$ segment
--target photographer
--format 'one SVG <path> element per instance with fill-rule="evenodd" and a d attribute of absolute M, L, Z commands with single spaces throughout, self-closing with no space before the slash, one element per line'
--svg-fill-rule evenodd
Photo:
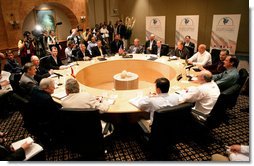
<path fill-rule="evenodd" d="M 48 50 L 48 46 L 47 41 L 48 35 L 46 30 L 33 30 L 32 33 L 34 37 L 35 47 L 36 55 L 41 58 L 42 57 L 43 57 L 49 54 Z"/>
<path fill-rule="evenodd" d="M 18 45 L 19 50 L 18 53 L 21 59 L 21 61 L 22 67 L 25 63 L 30 62 L 30 60 L 31 56 L 35 54 L 35 46 L 32 38 L 31 37 L 31 33 L 29 31 L 25 31 L 23 35 L 24 39 L 19 40 Z"/>
<path fill-rule="evenodd" d="M 70 34 L 67 38 L 67 41 L 72 40 L 76 46 L 76 48 L 78 48 L 80 43 L 85 40 L 81 37 L 80 32 L 84 31 L 82 30 L 84 29 L 80 29 L 78 25 L 77 28 L 71 30 L 70 32 L 71 36 Z"/>

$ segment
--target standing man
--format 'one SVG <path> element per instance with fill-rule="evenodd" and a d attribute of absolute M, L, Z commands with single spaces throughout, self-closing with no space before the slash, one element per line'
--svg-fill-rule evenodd
<path fill-rule="evenodd" d="M 191 38 L 188 34 L 186 37 L 185 35 L 185 40 L 184 45 L 189 51 L 190 52 L 190 56 L 192 56 L 194 54 L 195 44 L 190 41 Z"/>
<path fill-rule="evenodd" d="M 24 63 L 30 62 L 30 60 L 31 56 L 35 54 L 35 46 L 31 37 L 31 33 L 29 31 L 25 31 L 23 35 L 24 39 L 23 40 L 19 40 L 18 44 L 20 59 L 21 57 L 21 64 L 22 66 L 26 64 Z"/>
<path fill-rule="evenodd" d="M 154 34 L 151 34 L 149 40 L 146 41 L 145 46 L 145 54 L 150 54 L 152 52 L 153 46 L 155 46 L 156 45 L 155 36 Z"/>

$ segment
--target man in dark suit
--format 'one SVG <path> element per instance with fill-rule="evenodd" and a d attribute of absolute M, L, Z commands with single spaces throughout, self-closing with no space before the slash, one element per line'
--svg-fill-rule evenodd
<path fill-rule="evenodd" d="M 75 55 L 76 60 L 86 60 L 84 61 L 89 60 L 90 60 L 92 56 L 91 55 L 90 53 L 86 48 L 85 44 L 80 44 L 79 46 L 79 50 L 77 51 L 76 56 Z"/>
<path fill-rule="evenodd" d="M 40 66 L 40 61 L 38 57 L 34 55 L 31 57 L 31 61 L 34 66 L 35 64 L 36 70 L 37 68 L 36 72 L 36 76 L 35 74 L 34 78 L 38 83 L 42 80 L 41 79 L 49 77 L 52 73 L 53 75 L 53 71 L 52 69 L 48 70 Z"/>
<path fill-rule="evenodd" d="M 93 47 L 92 48 L 92 56 L 94 57 L 99 56 L 103 56 L 107 54 L 105 47 L 102 46 L 102 43 L 99 39 L 97 42 L 97 46 Z"/>
<path fill-rule="evenodd" d="M 191 38 L 188 34 L 186 37 L 185 35 L 185 40 L 183 45 L 189 50 L 190 54 L 191 57 L 194 53 L 195 45 L 195 44 L 190 41 Z"/>
<path fill-rule="evenodd" d="M 12 73 L 18 73 L 22 72 L 22 68 L 20 64 L 15 60 L 14 55 L 12 51 L 13 50 L 8 50 L 6 53 L 6 54 L 8 58 L 5 65 L 4 66 L 4 70 L 9 72 Z"/>
<path fill-rule="evenodd" d="M 145 54 L 150 54 L 152 51 L 153 46 L 155 46 L 156 45 L 155 36 L 154 34 L 151 34 L 149 40 L 146 41 L 145 46 Z"/>
<path fill-rule="evenodd" d="M 63 65 L 61 61 L 57 55 L 58 55 L 58 51 L 56 47 L 54 46 L 50 49 L 52 49 L 51 54 L 47 59 L 47 64 L 46 62 L 45 68 L 48 70 L 52 69 L 54 70 L 65 69 L 69 67 Z"/>
<path fill-rule="evenodd" d="M 113 40 L 110 45 L 111 53 L 114 54 L 118 53 L 119 49 L 122 48 L 120 49 L 124 49 L 124 45 L 122 40 L 120 39 L 120 35 L 118 34 L 116 34 L 114 38 L 114 42 Z"/>
<path fill-rule="evenodd" d="M 183 40 L 182 42 L 181 40 L 177 42 L 177 47 L 174 52 L 174 55 L 181 58 L 182 59 L 187 59 L 191 57 L 189 51 L 184 45 Z"/>
<path fill-rule="evenodd" d="M 31 124 L 32 130 L 36 131 L 41 138 L 38 139 L 47 139 L 55 137 L 55 134 L 57 134 L 57 129 L 56 131 L 57 126 L 55 123 L 57 120 L 57 112 L 61 105 L 56 103 L 52 98 L 51 96 L 54 92 L 55 87 L 55 83 L 53 79 L 49 78 L 43 78 L 40 83 L 39 88 L 34 88 L 31 94 L 31 98 L 29 102 L 28 112 L 29 114 L 29 118 L 31 118 Z M 43 137 L 46 136 L 45 138 Z"/>
<path fill-rule="evenodd" d="M 166 55 L 168 54 L 168 52 L 167 48 L 162 46 L 162 43 L 159 39 L 156 43 L 157 44 L 153 46 L 152 51 L 151 53 L 159 56 Z"/>
<path fill-rule="evenodd" d="M 119 20 L 117 28 L 117 34 L 120 34 L 120 37 L 121 39 L 124 38 L 124 37 L 126 33 L 126 27 L 122 21 L 123 20 Z"/>

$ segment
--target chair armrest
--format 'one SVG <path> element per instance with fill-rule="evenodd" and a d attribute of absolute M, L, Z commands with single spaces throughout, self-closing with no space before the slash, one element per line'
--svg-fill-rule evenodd
<path fill-rule="evenodd" d="M 151 133 L 150 123 L 146 120 L 144 119 L 142 119 L 138 121 L 139 126 L 141 127 L 144 132 L 144 133 L 149 134 Z"/>
<path fill-rule="evenodd" d="M 102 133 L 103 135 L 107 135 L 110 127 L 111 125 L 111 123 L 106 123 L 105 127 Z"/>

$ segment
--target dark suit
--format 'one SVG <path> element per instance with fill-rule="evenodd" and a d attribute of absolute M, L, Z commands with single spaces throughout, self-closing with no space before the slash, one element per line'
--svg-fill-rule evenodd
<path fill-rule="evenodd" d="M 146 52 L 149 50 L 147 50 L 149 46 L 150 48 L 150 44 L 151 42 L 149 39 L 147 42 L 146 40 L 145 47 L 145 54 L 149 54 L 151 52 Z M 152 42 L 152 46 L 151 50 L 152 52 L 153 47 L 156 46 L 156 42 L 154 39 Z"/>
<path fill-rule="evenodd" d="M 87 50 L 85 50 L 85 53 L 83 54 L 84 53 L 80 50 L 78 50 L 75 57 L 77 61 L 78 60 L 84 60 L 83 57 L 84 59 L 84 54 L 85 54 L 86 57 L 90 57 L 91 58 L 92 57 L 89 51 Z"/>
<path fill-rule="evenodd" d="M 38 83 L 42 80 L 41 79 L 49 77 L 50 75 L 48 71 L 47 69 L 46 71 L 46 69 L 39 66 L 38 68 L 37 66 L 36 76 L 35 74 L 34 78 Z"/>
<path fill-rule="evenodd" d="M 115 41 L 112 41 L 110 45 L 111 53 L 114 54 L 118 53 L 119 49 L 122 48 L 123 50 L 124 46 L 123 41 L 121 40 L 117 41 L 113 40 Z"/>
<path fill-rule="evenodd" d="M 57 55 L 57 64 L 56 62 L 52 56 L 49 56 L 47 59 L 47 63 L 45 67 L 47 70 L 54 69 L 55 70 L 59 70 L 59 68 L 62 64 L 63 65 L 61 61 Z"/>
<path fill-rule="evenodd" d="M 28 112 L 30 121 L 31 123 L 32 130 L 39 132 L 41 135 L 45 134 L 49 136 L 54 136 L 52 135 L 57 134 L 55 130 L 57 128 L 55 123 L 57 119 L 57 112 L 58 110 L 61 106 L 54 101 L 49 93 L 46 92 L 37 88 L 34 88 L 31 94 L 31 98 L 29 102 Z"/>
<path fill-rule="evenodd" d="M 166 47 L 163 47 L 163 45 L 161 45 L 160 53 L 159 54 L 160 56 L 165 55 L 169 54 L 168 53 L 168 51 Z M 158 55 L 158 49 L 157 45 L 154 45 L 152 49 L 151 53 L 154 54 Z"/>
<path fill-rule="evenodd" d="M 224 67 L 224 62 L 220 61 L 216 62 L 215 64 L 204 66 L 205 69 L 208 70 L 213 74 L 218 74 L 223 72 L 227 69 Z"/>
<path fill-rule="evenodd" d="M 105 47 L 101 46 L 103 47 L 101 47 L 103 55 L 101 55 L 100 51 L 99 50 L 98 46 L 94 46 L 96 47 L 92 47 L 92 57 L 101 56 L 102 56 L 106 54 L 107 54 Z"/>
<path fill-rule="evenodd" d="M 4 66 L 4 70 L 9 72 L 12 73 L 18 73 L 22 72 L 22 67 L 21 66 L 15 59 L 12 61 L 9 59 L 7 59 L 6 64 Z"/>
<path fill-rule="evenodd" d="M 180 50 L 177 48 L 175 49 L 174 54 L 176 56 L 181 58 L 182 59 L 187 59 L 191 57 L 190 54 L 189 50 L 185 47 L 184 46 L 182 50 Z"/>
<path fill-rule="evenodd" d="M 120 25 L 118 25 L 117 28 L 117 34 L 120 34 L 121 39 L 125 37 L 126 31 L 126 26 L 122 24 Z"/>
<path fill-rule="evenodd" d="M 25 152 L 23 148 L 20 148 L 18 149 L 14 152 L 9 151 L 9 150 L 4 147 L 0 145 L 0 160 L 3 161 L 21 161 L 25 159 Z"/>
<path fill-rule="evenodd" d="M 183 45 L 185 46 L 183 47 L 186 47 L 189 51 L 190 57 L 194 54 L 195 44 L 191 42 L 190 42 L 188 46 L 185 41 Z"/>

